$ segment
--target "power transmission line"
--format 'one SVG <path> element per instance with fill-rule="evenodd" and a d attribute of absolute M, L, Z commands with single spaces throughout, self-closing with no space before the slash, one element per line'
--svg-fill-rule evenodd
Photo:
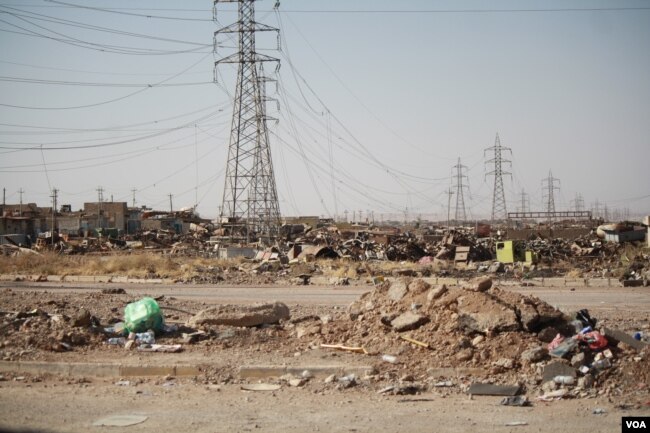
<path fill-rule="evenodd" d="M 493 175 L 494 177 L 494 184 L 491 219 L 493 222 L 499 219 L 507 219 L 507 210 L 503 182 L 503 174 L 511 175 L 511 172 L 503 171 L 503 165 L 508 163 L 511 167 L 511 161 L 503 158 L 503 153 L 508 152 L 513 153 L 509 147 L 502 147 L 498 132 L 495 139 L 495 145 L 489 148 L 485 149 L 484 153 L 487 152 L 493 152 L 494 157 L 486 162 L 486 164 L 493 164 L 494 168 L 492 171 L 487 173 L 486 176 Z"/>
<path fill-rule="evenodd" d="M 455 221 L 466 221 L 466 213 L 464 197 L 464 190 L 469 186 L 466 184 L 464 184 L 464 180 L 467 180 L 467 176 L 463 174 L 467 167 L 467 166 L 461 164 L 461 159 L 459 156 L 458 162 L 454 167 L 456 170 L 455 178 L 456 196 L 455 217 Z"/>
<path fill-rule="evenodd" d="M 238 21 L 214 32 L 215 53 L 219 36 L 238 34 L 239 51 L 215 62 L 215 82 L 219 64 L 238 64 L 237 80 L 233 111 L 232 126 L 223 194 L 221 217 L 226 219 L 231 239 L 242 238 L 248 241 L 258 236 L 273 239 L 278 235 L 281 222 L 278 198 L 269 143 L 264 86 L 266 82 L 262 65 L 271 62 L 279 66 L 279 59 L 256 52 L 255 37 L 257 32 L 280 32 L 277 29 L 255 21 L 254 0 L 214 0 L 214 17 L 216 22 L 217 4 L 227 2 L 236 2 L 238 7 Z"/>
<path fill-rule="evenodd" d="M 552 222 L 553 218 L 552 214 L 555 212 L 555 206 L 554 191 L 558 190 L 560 189 L 559 184 L 560 180 L 553 177 L 551 170 L 549 170 L 548 177 L 542 180 L 542 184 L 543 196 L 545 198 L 548 216 L 548 220 L 549 224 Z"/>

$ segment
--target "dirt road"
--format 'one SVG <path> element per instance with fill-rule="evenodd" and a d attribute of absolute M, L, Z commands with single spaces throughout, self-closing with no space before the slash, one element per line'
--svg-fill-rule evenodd
<path fill-rule="evenodd" d="M 6 373 L 0 376 L 0 431 L 86 432 L 90 431 L 141 432 L 148 431 L 167 432 L 190 431 L 198 432 L 297 432 L 312 431 L 335 432 L 429 432 L 433 431 L 450 432 L 619 432 L 622 416 L 650 416 L 650 403 L 621 408 L 615 393 L 602 393 L 593 398 L 540 402 L 532 394 L 533 407 L 508 407 L 499 405 L 500 397 L 473 397 L 439 388 L 417 395 L 382 395 L 374 384 L 342 389 L 320 378 L 310 380 L 302 387 L 292 387 L 284 383 L 281 389 L 271 392 L 242 391 L 240 384 L 203 377 L 189 378 L 126 378 L 68 377 Z M 346 306 L 371 287 L 364 286 L 333 287 L 311 286 L 269 287 L 241 287 L 180 285 L 8 283 L 0 285 L 17 292 L 90 293 L 106 288 L 122 287 L 133 296 L 147 295 L 172 297 L 208 303 L 249 303 L 261 300 L 275 299 L 289 304 L 325 307 Z M 599 311 L 608 317 L 635 317 L 646 324 L 650 305 L 650 290 L 646 288 L 590 288 L 508 287 L 513 291 L 535 295 L 565 311 L 587 308 L 597 317 Z M 247 364 L 261 361 L 281 363 L 294 356 L 294 350 L 266 352 L 260 348 L 256 350 L 236 350 Z M 109 415 L 141 415 L 141 423 L 126 427 L 109 427 L 92 425 Z M 218 364 L 222 352 L 213 349 L 203 354 L 192 352 L 186 355 Z M 648 384 L 639 383 L 641 396 L 646 401 Z M 124 356 L 122 350 L 106 351 L 95 354 L 110 353 L 115 357 Z M 347 356 L 336 356 L 338 362 L 346 363 Z M 85 352 L 79 351 L 76 355 L 83 358 Z M 408 375 L 409 371 L 403 370 L 398 375 Z"/>
<path fill-rule="evenodd" d="M 446 432 L 462 433 L 473 432 L 570 432 L 574 433 L 619 432 L 622 416 L 650 415 L 650 409 L 621 411 L 606 399 L 568 400 L 549 403 L 537 403 L 532 407 L 500 407 L 498 397 L 444 396 L 432 393 L 415 396 L 382 396 L 372 392 L 356 390 L 325 390 L 323 384 L 314 384 L 304 388 L 285 387 L 272 393 L 242 391 L 238 385 L 214 386 L 180 380 L 160 380 L 122 386 L 110 382 L 92 379 L 89 384 L 54 381 L 27 383 L 23 381 L 0 382 L 0 428 L 12 430 L 28 427 L 33 431 L 54 432 L 182 432 L 186 431 L 201 432 Z M 92 423 L 110 415 L 140 415 L 148 417 L 143 423 L 127 427 L 97 427 Z M 519 426 L 506 426 L 513 422 L 526 423 Z M 604 414 L 593 414 L 599 409 L 605 410 Z"/>
<path fill-rule="evenodd" d="M 150 285 L 132 284 L 39 283 L 23 282 L 0 282 L 0 288 L 11 288 L 15 290 L 46 290 L 55 292 L 80 293 L 96 291 L 105 288 L 119 287 L 134 295 L 171 296 L 178 298 L 209 303 L 250 303 L 268 300 L 275 300 L 292 305 L 299 304 L 307 305 L 346 306 L 355 300 L 363 293 L 373 289 L 369 286 L 266 286 L 261 287 L 163 284 Z M 564 310 L 575 310 L 580 309 L 633 311 L 637 312 L 650 311 L 650 288 L 641 287 L 635 288 L 580 287 L 574 289 L 566 287 L 544 287 L 540 286 L 530 287 L 506 286 L 505 288 L 519 293 L 534 295 L 554 306 Z"/>

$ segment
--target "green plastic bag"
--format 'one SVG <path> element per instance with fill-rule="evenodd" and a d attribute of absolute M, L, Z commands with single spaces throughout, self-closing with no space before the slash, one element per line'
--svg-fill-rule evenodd
<path fill-rule="evenodd" d="M 125 307 L 124 314 L 124 327 L 129 332 L 144 332 L 150 329 L 157 331 L 161 331 L 164 326 L 164 319 L 159 306 L 155 300 L 149 297 L 145 297 L 138 301 L 129 304 Z"/>

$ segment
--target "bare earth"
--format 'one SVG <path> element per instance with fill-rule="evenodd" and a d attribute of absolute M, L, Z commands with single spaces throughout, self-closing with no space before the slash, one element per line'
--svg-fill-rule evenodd
<path fill-rule="evenodd" d="M 498 405 L 502 397 L 469 397 L 462 389 L 473 379 L 459 375 L 447 378 L 454 383 L 450 388 L 427 386 L 412 394 L 393 395 L 377 393 L 390 384 L 431 383 L 426 377 L 431 368 L 445 366 L 446 358 L 435 354 L 456 351 L 456 336 L 448 342 L 431 339 L 441 346 L 439 352 L 377 341 L 379 349 L 391 348 L 396 356 L 409 360 L 396 364 L 381 363 L 380 353 L 368 355 L 333 351 L 318 347 L 317 343 L 328 342 L 371 344 L 376 335 L 370 326 L 366 336 L 349 321 L 346 307 L 373 287 L 240 287 L 119 285 L 127 294 L 101 294 L 101 289 L 117 285 L 80 285 L 4 283 L 0 286 L 0 312 L 28 312 L 37 308 L 53 315 L 72 316 L 83 307 L 104 324 L 120 319 L 124 305 L 147 294 L 159 298 L 168 322 L 184 323 L 190 315 L 210 305 L 230 303 L 245 304 L 261 300 L 283 300 L 291 309 L 293 324 L 259 329 L 212 329 L 212 339 L 185 346 L 179 354 L 135 352 L 104 344 L 106 335 L 80 331 L 72 350 L 58 351 L 47 345 L 58 341 L 57 330 L 35 319 L 9 335 L 3 328 L 0 344 L 4 361 L 29 360 L 60 362 L 115 362 L 131 364 L 188 364 L 205 366 L 204 374 L 196 377 L 115 378 L 73 377 L 3 373 L 0 383 L 0 430 L 68 432 L 109 431 L 193 431 L 200 432 L 235 431 L 331 431 L 344 432 L 441 431 L 460 432 L 489 431 L 618 432 L 623 416 L 650 416 L 647 349 L 641 362 L 632 362 L 633 352 L 617 351 L 619 375 L 606 378 L 597 388 L 583 397 L 547 402 L 536 401 L 539 391 L 528 377 L 535 368 L 523 366 L 512 372 L 499 372 L 505 383 L 516 379 L 526 384 L 526 394 L 532 402 L 532 407 L 510 407 Z M 512 287 L 508 291 L 534 295 L 568 313 L 585 307 L 602 323 L 629 333 L 636 331 L 650 332 L 650 291 L 646 288 L 570 288 Z M 275 378 L 261 381 L 281 385 L 278 391 L 257 392 L 241 390 L 242 385 L 257 382 L 236 377 L 239 365 L 294 365 L 371 365 L 378 371 L 375 377 L 348 388 L 316 377 L 297 387 Z M 506 333 L 475 354 L 491 361 L 510 347 L 504 343 L 529 344 L 532 336 Z M 111 415 L 144 415 L 145 422 L 127 427 L 92 426 L 95 421 Z M 322 334 L 297 337 L 297 329 L 329 315 L 321 326 Z M 479 367 L 476 361 L 452 361 L 452 367 Z M 160 342 L 176 344 L 178 337 L 171 337 Z M 487 368 L 482 378 L 489 378 L 494 369 Z M 506 426 L 515 421 L 526 425 Z"/>

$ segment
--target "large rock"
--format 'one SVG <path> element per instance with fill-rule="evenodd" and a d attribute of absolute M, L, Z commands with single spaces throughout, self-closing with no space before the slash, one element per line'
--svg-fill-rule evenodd
<path fill-rule="evenodd" d="M 78 312 L 75 317 L 72 324 L 75 327 L 87 327 L 91 326 L 92 322 L 92 317 L 90 313 L 86 310 L 82 308 Z"/>
<path fill-rule="evenodd" d="M 483 333 L 491 331 L 498 332 L 515 331 L 520 330 L 521 326 L 514 310 L 503 305 L 497 300 L 486 294 L 468 292 L 473 294 L 458 299 L 458 303 L 457 312 L 458 316 L 457 323 L 458 328 L 468 334 L 479 332 Z"/>
<path fill-rule="evenodd" d="M 539 346 L 527 350 L 522 353 L 520 357 L 522 361 L 530 363 L 534 363 L 542 360 L 547 356 L 548 352 L 545 348 Z"/>
<path fill-rule="evenodd" d="M 416 329 L 429 321 L 429 318 L 409 311 L 400 315 L 391 321 L 391 325 L 396 331 L 401 332 Z"/>
<path fill-rule="evenodd" d="M 398 302 L 408 293 L 408 289 L 404 281 L 396 280 L 397 281 L 392 281 L 389 289 L 387 295 L 392 301 Z"/>
<path fill-rule="evenodd" d="M 521 322 L 525 329 L 531 332 L 537 332 L 551 324 L 557 324 L 561 323 L 563 317 L 562 312 L 544 302 L 533 302 L 528 298 L 522 298 L 522 300 L 517 306 L 521 318 Z"/>
<path fill-rule="evenodd" d="M 491 288 L 493 284 L 493 282 L 491 278 L 483 278 L 481 279 L 477 279 L 473 281 L 472 281 L 470 289 L 479 292 L 485 292 Z"/>
<path fill-rule="evenodd" d="M 443 284 L 431 289 L 427 295 L 427 301 L 430 303 L 439 298 L 443 296 L 448 290 L 446 285 Z"/>
<path fill-rule="evenodd" d="M 241 327 L 252 327 L 264 324 L 274 324 L 290 318 L 290 313 L 289 308 L 283 303 L 275 302 L 273 303 L 264 303 L 249 305 L 222 305 L 209 308 L 200 312 L 188 320 L 187 325 L 193 327 L 203 325 L 223 325 Z"/>

